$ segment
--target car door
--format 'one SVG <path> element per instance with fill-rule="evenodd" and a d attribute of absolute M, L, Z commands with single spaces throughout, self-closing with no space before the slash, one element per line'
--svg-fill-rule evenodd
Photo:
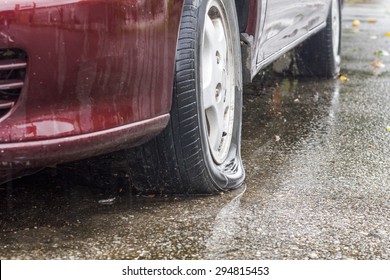
<path fill-rule="evenodd" d="M 265 64 L 272 59 L 272 57 L 282 53 L 293 44 L 299 42 L 301 38 L 308 34 L 312 30 L 325 22 L 330 0 L 267 0 L 265 10 L 265 20 L 262 34 L 260 39 L 258 42 L 257 65 Z"/>

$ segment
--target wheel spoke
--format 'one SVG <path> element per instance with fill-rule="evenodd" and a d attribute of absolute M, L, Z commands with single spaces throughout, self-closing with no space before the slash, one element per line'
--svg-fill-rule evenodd
<path fill-rule="evenodd" d="M 215 39 L 216 56 L 219 57 L 219 62 L 218 64 L 220 68 L 224 68 L 226 66 L 227 54 L 227 43 L 222 23 L 223 22 L 219 19 L 213 21 L 214 26 L 215 30 L 215 33 L 218 34 L 216 41 Z"/>
<path fill-rule="evenodd" d="M 203 83 L 203 88 L 204 90 L 209 87 L 211 86 L 212 78 L 212 74 L 214 71 L 213 54 L 214 50 L 213 39 L 215 35 L 215 30 L 211 20 L 208 16 L 205 19 L 204 41 L 203 45 L 202 64 L 202 69 L 203 73 L 202 77 Z"/>
<path fill-rule="evenodd" d="M 223 114 L 221 114 L 220 109 L 221 108 L 213 107 L 206 111 L 207 122 L 208 120 L 209 126 L 209 140 L 211 148 L 215 151 L 219 151 L 221 143 L 221 138 L 223 134 L 223 129 L 224 125 Z"/>
<path fill-rule="evenodd" d="M 216 31 L 211 18 L 207 16 L 205 26 L 205 36 L 204 41 L 202 63 L 203 79 L 204 105 L 206 109 L 207 109 L 214 105 L 214 99 L 215 91 L 217 84 L 221 82 L 222 76 L 222 71 L 218 66 L 219 60 L 216 56 L 217 50 L 216 42 L 215 41 Z"/>

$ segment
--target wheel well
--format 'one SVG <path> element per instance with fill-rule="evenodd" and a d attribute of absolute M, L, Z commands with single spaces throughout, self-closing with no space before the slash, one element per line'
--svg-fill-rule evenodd
<path fill-rule="evenodd" d="M 240 33 L 242 33 L 246 31 L 248 21 L 250 4 L 251 0 L 235 0 L 235 3 L 237 12 L 239 27 Z"/>

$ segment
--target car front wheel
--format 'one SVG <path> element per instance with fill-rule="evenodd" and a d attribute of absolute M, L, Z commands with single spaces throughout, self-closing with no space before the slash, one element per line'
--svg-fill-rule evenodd
<path fill-rule="evenodd" d="M 244 181 L 244 170 L 242 165 L 240 151 L 242 107 L 242 77 L 239 32 L 234 0 L 185 0 L 177 48 L 172 110 L 170 122 L 161 135 L 138 149 L 132 172 L 136 180 L 136 187 L 143 192 L 173 193 L 188 194 L 211 194 L 235 188 Z"/>

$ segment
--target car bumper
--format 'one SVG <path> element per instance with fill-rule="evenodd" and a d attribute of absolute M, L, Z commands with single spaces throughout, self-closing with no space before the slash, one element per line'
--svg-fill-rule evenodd
<path fill-rule="evenodd" d="M 115 151 L 144 143 L 159 133 L 167 124 L 169 120 L 169 115 L 167 114 L 155 118 L 98 132 L 54 139 L 16 143 L 0 144 L 0 178 L 7 176 L 12 172 L 42 166 L 47 166 L 95 156 L 101 154 L 102 152 L 107 153 Z"/>

